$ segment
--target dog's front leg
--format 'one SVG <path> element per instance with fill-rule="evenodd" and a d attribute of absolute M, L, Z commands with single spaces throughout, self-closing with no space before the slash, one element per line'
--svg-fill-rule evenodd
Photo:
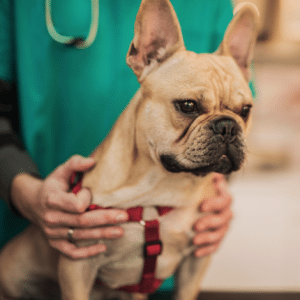
<path fill-rule="evenodd" d="M 74 260 L 61 255 L 59 260 L 58 271 L 58 275 L 59 283 L 63 300 L 89 300 L 90 294 L 94 284 L 96 277 L 98 268 L 97 261 L 97 257 L 89 258 L 88 259 Z"/>
<path fill-rule="evenodd" d="M 178 268 L 175 275 L 175 293 L 174 300 L 196 300 L 200 289 L 200 283 L 208 265 L 210 260 L 209 256 L 202 258 L 197 258 L 193 253 L 186 257 L 182 262 Z"/>

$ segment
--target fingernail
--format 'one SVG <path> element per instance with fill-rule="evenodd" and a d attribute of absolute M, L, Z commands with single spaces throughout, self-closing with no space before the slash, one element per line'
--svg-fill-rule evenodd
<path fill-rule="evenodd" d="M 199 233 L 204 231 L 205 227 L 205 225 L 197 225 L 195 228 L 195 230 Z"/>
<path fill-rule="evenodd" d="M 86 163 L 94 163 L 95 162 L 94 158 L 89 157 L 87 158 L 86 159 Z"/>
<path fill-rule="evenodd" d="M 208 210 L 209 206 L 205 204 L 202 204 L 200 207 L 200 211 L 204 212 Z"/>
<path fill-rule="evenodd" d="M 104 244 L 100 244 L 98 247 L 98 249 L 99 253 L 104 252 L 108 249 L 107 248 Z"/>
<path fill-rule="evenodd" d="M 121 230 L 117 228 L 111 228 L 110 231 L 110 235 L 113 237 L 118 237 L 122 235 L 122 230 Z"/>
<path fill-rule="evenodd" d="M 199 249 L 195 251 L 195 255 L 198 259 L 199 258 L 203 256 L 202 251 L 203 250 L 199 250 Z"/>
<path fill-rule="evenodd" d="M 123 213 L 119 213 L 116 217 L 116 221 L 119 222 L 123 222 L 127 221 L 127 214 Z"/>
<path fill-rule="evenodd" d="M 196 227 L 195 225 L 195 229 L 198 233 L 199 232 L 203 231 L 202 226 L 198 225 Z"/>
<path fill-rule="evenodd" d="M 198 237 L 196 237 L 198 236 L 194 237 L 193 242 L 194 245 L 199 246 L 200 242 Z"/>

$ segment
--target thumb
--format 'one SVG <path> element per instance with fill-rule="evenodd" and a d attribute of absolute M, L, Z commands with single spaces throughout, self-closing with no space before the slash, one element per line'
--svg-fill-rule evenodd
<path fill-rule="evenodd" d="M 84 172 L 88 170 L 94 166 L 95 165 L 95 161 L 94 159 L 90 157 L 86 158 L 79 155 L 74 155 L 64 163 L 57 168 L 53 173 L 53 175 L 57 177 L 57 178 L 66 182 L 69 182 L 70 176 L 71 178 L 72 173 L 77 172 Z"/>
<path fill-rule="evenodd" d="M 217 184 L 224 179 L 224 175 L 223 175 L 219 173 L 213 173 L 213 177 L 212 180 L 215 185 Z"/>
<path fill-rule="evenodd" d="M 217 194 L 221 194 L 220 193 L 222 190 L 222 186 L 224 182 L 225 178 L 224 175 L 218 173 L 214 173 L 213 176 L 213 180 L 212 178 L 213 185 Z"/>

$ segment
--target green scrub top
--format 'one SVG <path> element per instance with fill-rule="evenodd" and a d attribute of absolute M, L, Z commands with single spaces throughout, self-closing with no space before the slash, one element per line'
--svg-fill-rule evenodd
<path fill-rule="evenodd" d="M 45 3 L 41 0 L 0 0 L 0 78 L 16 82 L 18 87 L 20 108 L 22 135 L 26 148 L 38 166 L 43 177 L 49 174 L 55 167 L 64 162 L 73 154 L 88 156 L 105 137 L 115 121 L 140 86 L 131 69 L 125 64 L 125 57 L 132 39 L 135 19 L 141 0 L 99 0 L 100 11 L 98 31 L 95 41 L 89 48 L 82 50 L 55 42 L 48 33 L 45 21 Z M 232 16 L 231 0 L 171 0 L 179 19 L 187 49 L 200 53 L 215 51 L 222 40 L 224 32 Z M 64 36 L 87 37 L 91 21 L 91 0 L 52 0 L 52 18 L 56 31 Z M 0 213 L 0 246 L 28 224 L 14 216 L 3 206 Z"/>

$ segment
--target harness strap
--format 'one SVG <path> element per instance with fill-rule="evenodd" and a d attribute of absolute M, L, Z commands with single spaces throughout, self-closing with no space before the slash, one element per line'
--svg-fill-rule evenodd
<path fill-rule="evenodd" d="M 162 280 L 155 278 L 155 272 L 156 266 L 157 256 L 161 254 L 162 250 L 162 244 L 160 240 L 159 231 L 159 222 L 157 219 L 148 221 L 143 221 L 143 207 L 134 207 L 126 209 L 129 217 L 129 222 L 139 222 L 143 225 L 145 229 L 144 233 L 145 235 L 144 254 L 144 264 L 141 281 L 139 284 L 132 285 L 119 288 L 117 289 L 119 290 L 132 293 L 152 293 L 162 284 Z M 72 174 L 71 181 L 71 189 L 74 194 L 78 193 L 81 188 L 82 173 Z M 159 215 L 163 215 L 169 212 L 173 207 L 155 207 L 158 211 Z M 104 208 L 94 204 L 91 204 L 88 209 L 88 211 L 100 209 L 108 209 L 109 207 Z M 97 284 L 103 284 L 97 280 Z"/>
<path fill-rule="evenodd" d="M 81 172 L 76 172 L 78 173 L 73 172 L 70 178 L 70 185 L 71 191 L 75 194 L 76 194 L 80 191 L 81 187 L 82 180 L 83 176 L 83 173 Z"/>
<path fill-rule="evenodd" d="M 119 288 L 117 289 L 119 290 L 132 293 L 153 293 L 161 284 L 163 281 L 155 278 L 155 272 L 156 266 L 157 256 L 161 254 L 162 250 L 162 244 L 160 240 L 159 233 L 159 224 L 158 220 L 144 221 L 142 219 L 143 207 L 135 207 L 127 209 L 127 212 L 129 216 L 129 221 L 134 222 L 139 222 L 143 225 L 145 229 L 144 234 L 145 234 L 144 255 L 144 264 L 141 281 L 139 284 L 132 285 Z M 109 209 L 94 205 L 90 205 L 88 210 L 105 209 Z M 97 283 L 102 285 L 102 283 L 97 279 Z M 170 211 L 166 209 L 165 211 Z"/>
<path fill-rule="evenodd" d="M 159 238 L 159 224 L 158 220 L 153 220 L 151 221 L 142 221 L 144 225 L 145 229 L 144 259 L 144 265 L 141 280 L 139 284 L 132 285 L 119 288 L 119 290 L 132 293 L 153 293 L 161 284 L 163 281 L 155 278 L 155 273 L 157 257 L 162 251 L 162 244 Z"/>

